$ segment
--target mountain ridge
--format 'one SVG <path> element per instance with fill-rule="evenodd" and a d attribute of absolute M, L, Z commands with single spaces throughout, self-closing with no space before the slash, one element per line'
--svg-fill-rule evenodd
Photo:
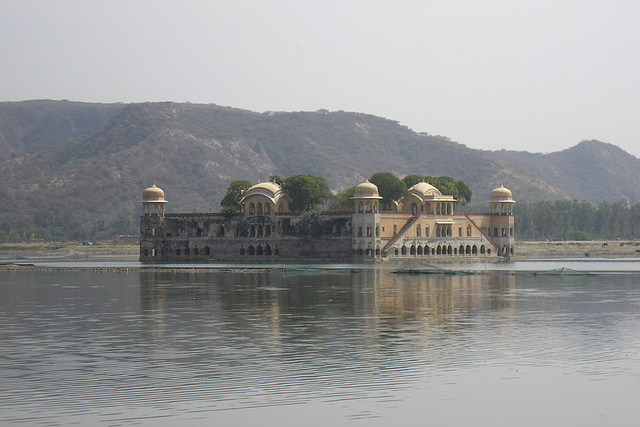
<path fill-rule="evenodd" d="M 592 201 L 640 200 L 640 160 L 613 145 L 595 141 L 585 142 L 557 153 L 539 154 L 501 150 L 494 152 L 473 149 L 444 137 L 417 133 L 395 121 L 367 114 L 336 111 L 259 113 L 223 106 L 171 102 L 119 104 L 98 104 L 43 100 L 0 104 L 0 146 L 5 154 L 0 157 L 0 196 L 5 202 L 0 208 L 0 219 L 29 218 L 44 210 L 71 212 L 83 221 L 105 220 L 122 213 L 133 216 L 140 211 L 139 198 L 142 190 L 154 182 L 166 191 L 170 211 L 215 211 L 230 181 L 244 179 L 257 183 L 272 174 L 286 176 L 301 173 L 323 176 L 335 191 L 355 185 L 377 172 L 390 172 L 399 177 L 413 173 L 452 177 L 466 182 L 474 192 L 474 203 L 487 201 L 491 189 L 503 183 L 512 190 L 517 201 L 576 198 Z"/>

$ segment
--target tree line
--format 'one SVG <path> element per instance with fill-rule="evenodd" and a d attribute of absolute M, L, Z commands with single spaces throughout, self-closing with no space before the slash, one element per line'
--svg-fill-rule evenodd
<path fill-rule="evenodd" d="M 276 175 L 271 175 L 268 180 L 279 185 L 292 199 L 290 210 L 301 212 L 316 210 L 324 208 L 331 210 L 352 210 L 355 186 L 346 189 L 336 194 L 332 194 L 329 186 L 323 177 L 301 174 L 297 174 L 286 178 Z M 436 177 L 413 174 L 400 179 L 388 172 L 377 172 L 370 177 L 369 181 L 378 187 L 379 194 L 382 198 L 381 202 L 384 209 L 391 209 L 394 201 L 400 200 L 408 193 L 408 189 L 419 182 L 426 182 L 434 186 L 443 194 L 452 195 L 462 204 L 471 203 L 472 193 L 468 186 L 462 181 L 457 181 L 448 176 Z M 225 215 L 233 215 L 240 212 L 242 196 L 252 185 L 249 181 L 241 180 L 231 182 L 220 204 L 221 210 Z"/>
<path fill-rule="evenodd" d="M 640 238 L 640 204 L 632 204 L 628 201 L 590 203 L 586 201 L 555 200 L 526 203 L 517 203 L 514 207 L 516 237 L 520 240 L 604 240 Z M 0 242 L 21 242 L 35 240 L 60 241 L 73 240 L 95 240 L 116 238 L 120 235 L 135 235 L 139 233 L 137 220 L 138 212 L 134 218 L 130 214 L 120 213 L 107 223 L 101 220 L 90 224 L 81 221 L 69 212 L 55 212 L 51 210 L 37 210 L 32 217 L 17 217 L 0 222 Z M 272 174 L 270 180 L 282 186 L 292 199 L 291 211 L 312 212 L 322 209 L 337 210 L 352 210 L 355 185 L 333 195 L 324 178 L 310 175 L 298 174 L 287 178 Z M 464 182 L 448 177 L 433 177 L 422 175 L 408 175 L 401 180 L 389 173 L 377 172 L 368 179 L 378 187 L 383 206 L 389 206 L 406 195 L 411 186 L 422 181 L 430 183 L 443 193 L 453 195 L 463 205 L 471 202 L 472 193 Z M 221 213 L 233 216 L 240 211 L 240 202 L 245 191 L 252 186 L 250 181 L 232 181 L 220 205 Z M 321 224 L 313 214 L 308 217 L 310 233 L 316 233 Z M 468 205 L 465 210 L 476 208 Z"/>
<path fill-rule="evenodd" d="M 592 240 L 634 239 L 640 237 L 640 204 L 630 204 L 626 199 L 614 203 L 606 202 L 600 202 L 595 204 L 585 201 L 578 201 L 558 200 L 556 201 L 541 201 L 530 203 L 517 203 L 514 207 L 515 225 L 516 235 L 519 240 Z"/>
<path fill-rule="evenodd" d="M 122 235 L 138 236 L 139 232 L 139 224 L 130 214 L 124 213 L 117 214 L 112 220 L 107 223 L 102 219 L 89 223 L 80 220 L 69 211 L 58 211 L 51 209 L 42 209 L 35 212 L 32 219 L 24 217 L 3 220 L 0 224 L 0 242 L 11 243 L 33 241 L 66 241 L 71 240 L 80 241 L 117 239 Z"/>

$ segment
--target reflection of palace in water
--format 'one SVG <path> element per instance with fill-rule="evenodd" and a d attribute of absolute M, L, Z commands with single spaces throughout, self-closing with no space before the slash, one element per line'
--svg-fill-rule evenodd
<path fill-rule="evenodd" d="M 350 270 L 310 269 L 291 269 L 256 272 L 243 272 L 177 273 L 157 271 L 140 273 L 141 311 L 147 317 L 148 338 L 153 341 L 163 341 L 169 319 L 186 318 L 192 322 L 217 320 L 243 333 L 268 333 L 276 339 L 283 329 L 307 336 L 326 333 L 323 329 L 329 323 L 343 325 L 356 323 L 358 328 L 370 329 L 374 336 L 386 327 L 410 324 L 419 329 L 425 326 L 437 324 L 463 328 L 464 320 L 484 312 L 500 312 L 508 323 L 513 311 L 516 276 L 499 274 L 451 275 L 399 275 L 383 269 L 368 269 L 357 272 Z"/>

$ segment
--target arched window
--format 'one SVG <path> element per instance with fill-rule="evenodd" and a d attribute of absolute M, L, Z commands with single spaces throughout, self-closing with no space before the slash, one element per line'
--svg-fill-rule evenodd
<path fill-rule="evenodd" d="M 416 227 L 416 236 L 419 237 L 421 236 L 421 227 L 419 223 Z"/>
<path fill-rule="evenodd" d="M 257 215 L 262 215 L 263 213 L 263 207 L 262 203 L 258 203 L 257 206 Z"/>
<path fill-rule="evenodd" d="M 264 206 L 264 211 L 265 215 L 269 215 L 271 211 L 271 207 L 269 203 L 265 203 Z"/>
<path fill-rule="evenodd" d="M 416 203 L 412 203 L 411 208 L 412 215 L 417 215 L 418 211 L 417 205 Z"/>
<path fill-rule="evenodd" d="M 250 215 L 254 215 L 255 213 L 255 205 L 254 203 L 250 203 L 249 208 L 249 213 Z"/>
<path fill-rule="evenodd" d="M 406 246 L 403 245 L 401 249 L 401 253 L 402 255 L 406 255 L 407 254 L 407 250 Z"/>
<path fill-rule="evenodd" d="M 471 227 L 472 226 L 468 225 L 466 231 L 468 237 L 471 236 Z"/>

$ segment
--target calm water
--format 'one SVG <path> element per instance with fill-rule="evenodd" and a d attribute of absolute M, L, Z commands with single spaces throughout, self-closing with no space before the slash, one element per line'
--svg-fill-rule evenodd
<path fill-rule="evenodd" d="M 396 275 L 382 268 L 354 272 L 318 270 L 251 273 L 229 272 L 188 273 L 0 272 L 0 424 L 21 425 L 177 425 L 479 425 L 502 426 L 527 425 L 637 425 L 640 419 L 640 275 L 546 276 L 493 274 L 468 276 Z"/>

